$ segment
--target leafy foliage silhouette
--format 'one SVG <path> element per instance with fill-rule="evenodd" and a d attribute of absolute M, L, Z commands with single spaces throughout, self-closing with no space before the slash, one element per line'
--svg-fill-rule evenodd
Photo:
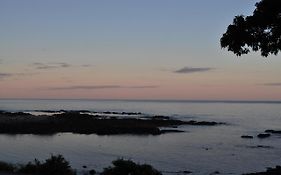
<path fill-rule="evenodd" d="M 232 24 L 228 26 L 226 33 L 225 32 L 220 40 L 221 48 L 226 48 L 238 56 L 249 53 L 251 48 L 254 52 L 260 51 L 262 56 L 266 57 L 271 54 L 277 55 L 279 51 L 281 51 L 281 0 L 262 0 L 255 4 L 256 8 L 254 11 L 252 16 L 246 16 L 240 15 L 235 17 Z"/>
<path fill-rule="evenodd" d="M 18 171 L 18 172 L 27 174 L 31 174 L 50 175 L 74 175 L 76 174 L 72 168 L 70 166 L 68 161 L 66 161 L 62 155 L 56 155 L 58 156 L 50 155 L 52 156 L 48 159 L 46 159 L 44 163 L 42 163 L 36 159 L 35 158 L 34 162 L 30 162 L 26 165 L 22 166 Z"/>
<path fill-rule="evenodd" d="M 0 173 L 1 171 L 8 172 L 13 172 L 15 169 L 16 168 L 15 165 L 1 161 L 0 162 Z"/>
<path fill-rule="evenodd" d="M 142 165 L 134 163 L 134 162 L 130 160 L 118 159 L 114 161 L 111 163 L 115 166 L 113 167 L 111 167 L 105 168 L 101 175 L 162 175 L 158 170 L 154 169 L 151 165 L 143 164 Z"/>

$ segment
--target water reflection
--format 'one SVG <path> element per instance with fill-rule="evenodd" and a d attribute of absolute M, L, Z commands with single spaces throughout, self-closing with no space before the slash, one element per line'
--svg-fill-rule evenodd
<path fill-rule="evenodd" d="M 203 128 L 193 127 L 187 129 L 191 132 L 168 134 L 157 136 L 135 136 L 129 135 L 111 136 L 81 135 L 68 133 L 58 134 L 51 136 L 23 135 L 0 135 L 1 149 L 0 159 L 16 163 L 21 163 L 29 161 L 35 158 L 43 160 L 51 154 L 63 154 L 71 163 L 74 168 L 79 169 L 84 165 L 90 168 L 94 168 L 98 170 L 109 165 L 111 161 L 117 158 L 123 158 L 135 160 L 137 162 L 148 163 L 163 171 L 177 171 L 188 170 L 192 171 L 196 174 L 205 174 L 216 171 L 232 173 L 255 171 L 258 167 L 262 168 L 280 163 L 280 157 L 281 151 L 278 139 L 274 138 L 263 143 L 264 144 L 274 147 L 274 149 L 251 149 L 250 145 L 256 145 L 261 144 L 259 140 L 244 141 L 238 137 L 234 137 L 235 133 L 228 132 L 227 134 L 223 134 L 228 129 L 226 125 L 225 128 L 221 127 L 207 127 Z"/>

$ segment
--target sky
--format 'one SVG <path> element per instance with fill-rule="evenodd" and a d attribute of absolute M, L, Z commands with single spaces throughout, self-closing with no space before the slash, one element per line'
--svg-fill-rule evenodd
<path fill-rule="evenodd" d="M 221 49 L 219 41 L 228 26 L 236 15 L 251 15 L 255 7 L 256 0 L 133 0 L 80 0 L 0 0 L 0 98 L 37 98 L 60 99 L 150 99 L 203 100 L 281 100 L 281 55 L 265 57 L 261 57 L 259 52 L 238 57 L 224 49 Z"/>

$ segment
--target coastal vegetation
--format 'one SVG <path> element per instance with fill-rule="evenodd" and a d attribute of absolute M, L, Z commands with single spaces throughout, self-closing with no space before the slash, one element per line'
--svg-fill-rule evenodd
<path fill-rule="evenodd" d="M 40 162 L 40 161 L 36 159 L 32 162 L 28 162 L 27 164 L 22 164 L 16 165 L 4 162 L 0 162 L 0 172 L 12 173 L 17 174 L 21 174 L 48 175 L 74 175 L 77 173 L 70 166 L 68 161 L 66 161 L 64 157 L 61 155 L 50 155 L 52 156 L 44 161 L 46 162 Z"/>
<path fill-rule="evenodd" d="M 223 35 L 220 41 L 222 48 L 227 48 L 227 50 L 232 52 L 238 56 L 249 53 L 251 48 L 252 51 L 260 51 L 262 56 L 266 57 L 271 54 L 277 55 L 281 50 L 281 15 L 280 17 L 281 9 L 281 1 L 275 0 L 262 0 L 256 4 L 256 8 L 253 13 L 253 15 L 247 16 L 239 15 L 235 17 L 232 24 L 228 26 L 227 31 Z"/>
<path fill-rule="evenodd" d="M 108 168 L 104 168 L 104 171 L 100 174 L 103 175 L 159 175 L 163 174 L 159 171 L 155 169 L 150 165 L 146 164 L 137 164 L 130 160 L 118 159 L 114 161 L 111 163 L 115 166 L 109 166 Z"/>
<path fill-rule="evenodd" d="M 4 172 L 7 173 L 19 174 L 42 175 L 77 175 L 76 171 L 70 166 L 68 161 L 61 155 L 51 155 L 51 157 L 42 162 L 36 159 L 33 161 L 26 164 L 22 164 L 16 165 L 4 162 L 0 162 L 0 174 Z M 99 173 L 101 175 L 161 175 L 162 173 L 154 168 L 150 165 L 146 164 L 138 164 L 130 160 L 118 159 L 112 162 L 113 166 L 109 166 Z M 93 175 L 97 173 L 94 169 L 91 169 L 83 174 Z"/>
<path fill-rule="evenodd" d="M 4 173 L 18 175 L 74 175 L 78 174 L 70 165 L 70 163 L 61 155 L 51 155 L 51 157 L 42 162 L 36 159 L 33 161 L 26 164 L 17 164 L 17 165 L 4 162 L 0 162 L 0 175 Z M 96 170 L 92 169 L 83 172 L 83 175 L 93 175 L 97 174 L 102 175 L 162 175 L 162 172 L 156 169 L 152 166 L 148 164 L 140 164 L 136 163 L 131 160 L 122 159 L 118 159 L 111 162 L 113 166 L 105 167 L 102 172 L 97 172 Z M 249 173 L 243 175 L 281 175 L 281 166 L 277 166 L 274 168 L 268 168 L 265 172 Z M 185 174 L 189 174 L 193 172 L 187 171 L 181 172 L 174 172 L 176 173 Z M 218 171 L 216 174 L 220 174 Z"/>

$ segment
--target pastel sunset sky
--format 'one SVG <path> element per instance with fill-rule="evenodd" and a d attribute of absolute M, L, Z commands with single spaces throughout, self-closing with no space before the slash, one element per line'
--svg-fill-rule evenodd
<path fill-rule="evenodd" d="M 226 50 L 221 49 L 219 41 L 222 35 L 235 16 L 240 14 L 249 15 L 253 12 L 256 0 L 0 0 L 0 98 L 72 98 L 107 99 L 171 99 L 186 100 L 190 99 L 199 100 L 207 99 L 212 100 L 281 100 L 281 55 L 264 58 L 257 53 L 251 53 L 241 57 L 237 57 Z"/>

